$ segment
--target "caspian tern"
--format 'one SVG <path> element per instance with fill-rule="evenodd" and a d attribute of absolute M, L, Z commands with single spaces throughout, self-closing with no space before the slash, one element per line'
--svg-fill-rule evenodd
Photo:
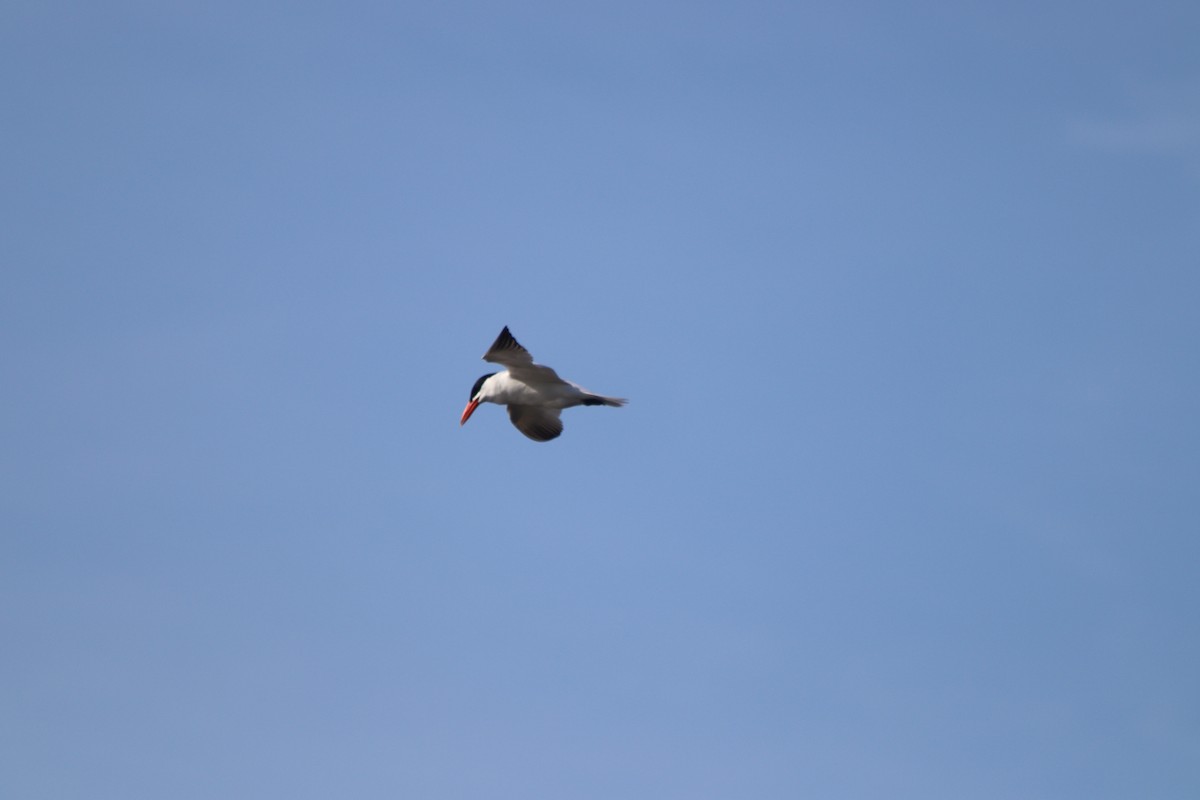
<path fill-rule="evenodd" d="M 475 383 L 460 421 L 461 426 L 469 419 L 480 403 L 489 402 L 507 406 L 510 419 L 515 427 L 528 438 L 541 442 L 552 440 L 562 434 L 563 426 L 559 416 L 562 409 L 580 405 L 624 406 L 628 400 L 597 395 L 573 383 L 562 380 L 552 368 L 534 363 L 531 355 L 511 334 L 507 325 L 482 358 L 486 361 L 503 365 L 507 370 L 482 376 Z"/>

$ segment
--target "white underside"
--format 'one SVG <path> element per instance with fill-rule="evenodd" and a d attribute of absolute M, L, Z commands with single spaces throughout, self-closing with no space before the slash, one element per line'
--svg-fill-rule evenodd
<path fill-rule="evenodd" d="M 595 396 L 578 385 L 562 380 L 549 368 L 536 366 L 522 369 L 520 377 L 515 377 L 508 370 L 497 373 L 486 380 L 480 390 L 478 397 L 479 401 L 507 405 L 514 404 L 559 409 L 581 405 L 585 398 Z"/>

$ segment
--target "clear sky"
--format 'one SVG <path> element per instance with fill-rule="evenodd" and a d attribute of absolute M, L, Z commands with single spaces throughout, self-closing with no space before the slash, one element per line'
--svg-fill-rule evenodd
<path fill-rule="evenodd" d="M 794 3 L 11 2 L 0 9 L 0 796 L 73 800 L 236 798 L 608 799 L 1193 799 L 1200 794 L 1200 14 L 1196 2 Z M 570 409 L 560 440 L 531 443 L 492 405 L 457 425 L 486 348 L 506 324 L 540 362 L 597 392 L 631 398 L 629 407 Z"/>

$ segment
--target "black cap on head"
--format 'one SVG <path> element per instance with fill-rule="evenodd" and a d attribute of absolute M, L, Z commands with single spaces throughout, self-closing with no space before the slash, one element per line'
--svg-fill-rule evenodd
<path fill-rule="evenodd" d="M 498 373 L 491 373 L 484 375 L 477 380 L 471 390 L 468 400 L 473 400 L 481 388 L 483 383 L 489 378 Z"/>

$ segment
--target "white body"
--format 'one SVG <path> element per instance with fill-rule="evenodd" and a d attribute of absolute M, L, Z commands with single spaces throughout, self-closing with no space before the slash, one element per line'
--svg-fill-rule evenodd
<path fill-rule="evenodd" d="M 530 368 L 520 370 L 520 378 L 508 370 L 497 373 L 486 379 L 476 397 L 482 402 L 489 402 L 504 405 L 514 404 L 536 406 L 555 409 L 562 409 L 584 404 L 585 399 L 599 396 L 589 392 L 576 384 L 560 379 L 551 368 L 534 365 Z M 534 370 L 544 371 L 549 374 L 536 374 Z M 603 398 L 608 401 L 615 398 Z"/>

